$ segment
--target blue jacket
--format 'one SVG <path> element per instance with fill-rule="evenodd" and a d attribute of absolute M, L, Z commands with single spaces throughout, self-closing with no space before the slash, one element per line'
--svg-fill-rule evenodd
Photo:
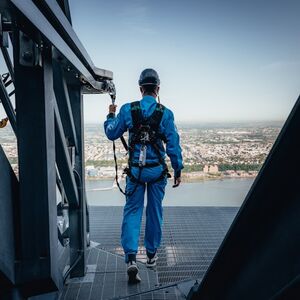
<path fill-rule="evenodd" d="M 167 154 L 170 158 L 172 167 L 175 172 L 180 171 L 183 167 L 182 157 L 179 136 L 174 121 L 174 116 L 171 110 L 165 108 L 159 128 L 159 132 L 165 136 L 167 141 L 166 146 L 166 152 L 161 146 L 161 154 L 163 158 Z M 132 128 L 133 124 L 131 114 L 131 107 L 130 103 L 126 103 L 121 108 L 119 113 L 116 117 L 108 115 L 107 119 L 104 124 L 104 127 L 106 135 L 110 140 L 115 140 L 122 136 L 127 130 Z M 149 117 L 154 112 L 157 103 L 154 97 L 147 95 L 140 100 L 142 113 L 145 118 Z M 159 161 L 157 155 L 150 145 L 147 149 L 147 163 Z M 133 160 L 138 161 L 140 145 L 136 145 L 134 151 Z"/>

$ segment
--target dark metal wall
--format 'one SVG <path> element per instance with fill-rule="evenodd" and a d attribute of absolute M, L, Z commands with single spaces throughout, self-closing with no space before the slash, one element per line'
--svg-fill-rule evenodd
<path fill-rule="evenodd" d="M 76 137 L 77 143 L 78 141 L 77 155 L 75 155 L 74 170 L 75 177 L 78 188 L 78 194 L 79 204 L 76 209 L 71 211 L 70 218 L 70 236 L 77 236 L 78 238 L 70 240 L 71 256 L 71 263 L 76 261 L 78 254 L 80 258 L 76 266 L 71 273 L 71 277 L 83 276 L 85 272 L 86 258 L 87 234 L 87 227 L 85 197 L 85 186 L 84 163 L 84 135 L 83 112 L 83 98 L 80 86 L 70 86 L 69 91 L 72 111 L 74 118 Z"/>

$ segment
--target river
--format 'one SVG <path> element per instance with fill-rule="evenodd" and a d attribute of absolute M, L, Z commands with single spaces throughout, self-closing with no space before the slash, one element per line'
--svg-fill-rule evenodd
<path fill-rule="evenodd" d="M 234 179 L 213 180 L 203 181 L 192 183 L 184 183 L 177 188 L 172 188 L 172 181 L 169 182 L 166 189 L 166 194 L 162 204 L 165 206 L 240 206 L 242 203 L 254 180 L 253 178 L 232 178 Z M 123 206 L 125 202 L 125 197 L 121 194 L 117 188 L 111 189 L 112 181 L 106 180 L 90 180 L 86 181 L 87 198 L 89 205 L 102 206 Z M 105 189 L 103 190 L 98 190 L 96 189 Z"/>

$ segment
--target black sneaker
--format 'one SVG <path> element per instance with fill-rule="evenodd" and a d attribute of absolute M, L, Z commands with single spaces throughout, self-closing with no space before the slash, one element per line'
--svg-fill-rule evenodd
<path fill-rule="evenodd" d="M 127 270 L 128 278 L 128 282 L 132 284 L 133 283 L 137 283 L 141 282 L 141 279 L 138 273 L 139 270 L 138 269 L 137 265 L 135 261 L 129 261 L 127 264 Z"/>
<path fill-rule="evenodd" d="M 146 267 L 151 268 L 155 267 L 156 266 L 156 262 L 158 258 L 156 251 L 155 253 L 151 253 L 147 252 L 147 256 Z"/>

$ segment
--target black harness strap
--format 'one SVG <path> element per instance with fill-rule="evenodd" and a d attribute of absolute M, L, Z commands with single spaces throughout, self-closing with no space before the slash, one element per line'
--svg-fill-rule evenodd
<path fill-rule="evenodd" d="M 140 103 L 140 101 L 136 101 L 131 103 L 131 112 L 133 128 L 136 128 L 141 122 L 143 118 Z"/>
<path fill-rule="evenodd" d="M 158 102 L 154 111 L 150 117 L 149 120 L 149 124 L 152 129 L 157 133 L 158 133 L 159 126 L 161 122 L 162 118 L 165 108 L 162 104 L 159 103 Z"/>
<path fill-rule="evenodd" d="M 141 108 L 140 101 L 136 101 L 131 103 L 131 107 L 132 127 L 129 131 L 131 134 L 129 140 L 129 155 L 128 166 L 130 167 L 125 169 L 124 172 L 129 177 L 132 182 L 136 183 L 134 189 L 129 193 L 123 191 L 119 185 L 118 180 L 118 176 L 116 175 L 116 181 L 118 186 L 120 190 L 124 195 L 129 196 L 133 194 L 136 190 L 138 185 L 145 183 L 140 181 L 141 174 L 142 168 L 146 167 L 153 167 L 161 165 L 163 166 L 163 170 L 160 176 L 156 179 L 148 182 L 149 183 L 154 183 L 159 181 L 163 179 L 167 176 L 169 179 L 170 175 L 166 164 L 161 154 L 159 144 L 158 145 L 159 140 L 166 141 L 164 136 L 159 133 L 159 126 L 161 122 L 165 108 L 162 104 L 158 103 L 157 104 L 154 111 L 150 117 L 146 118 L 143 117 Z M 137 162 L 133 162 L 133 158 L 134 150 L 136 144 L 142 144 L 140 136 L 141 132 L 146 126 L 150 132 L 150 140 L 146 143 L 151 145 L 157 155 L 159 162 L 157 163 L 149 163 L 141 167 Z M 134 167 L 139 167 L 139 174 L 137 179 L 132 175 L 131 168 Z M 115 144 L 114 146 L 114 156 L 116 168 L 116 173 L 117 175 L 117 161 L 115 153 Z"/>
<path fill-rule="evenodd" d="M 130 169 L 129 168 L 124 171 L 126 174 L 130 179 L 133 183 L 136 183 L 136 185 L 132 193 L 129 194 L 132 195 L 136 189 L 138 184 L 144 185 L 144 182 L 140 181 L 140 177 L 138 178 L 134 177 L 132 174 Z M 167 176 L 167 178 L 170 178 L 167 170 L 165 169 L 158 178 L 155 179 L 151 181 L 147 182 L 148 183 L 153 183 L 158 182 L 163 179 Z M 123 195 L 129 195 L 127 194 L 123 193 L 125 194 Z M 141 169 L 138 171 L 141 172 Z M 140 173 L 139 174 L 140 176 Z"/>
<path fill-rule="evenodd" d="M 140 101 L 136 101 L 131 103 L 132 129 L 131 127 L 130 131 L 132 135 L 130 139 L 129 147 L 130 151 L 129 160 L 129 167 L 128 176 L 133 180 L 131 181 L 136 181 L 136 178 L 133 177 L 130 171 L 130 168 L 137 165 L 137 164 L 132 161 L 134 149 L 135 145 L 140 143 L 139 139 L 139 135 L 140 129 L 144 126 L 148 126 L 149 130 L 154 134 L 151 134 L 149 144 L 152 145 L 154 150 L 157 155 L 159 162 L 159 164 L 163 166 L 163 171 L 161 176 L 156 180 L 152 182 L 158 181 L 165 177 L 168 173 L 168 169 L 166 164 L 160 152 L 158 141 L 161 140 L 166 141 L 162 134 L 159 134 L 159 126 L 161 122 L 165 108 L 161 103 L 157 103 L 154 111 L 150 117 L 146 118 L 143 117 L 141 108 Z"/>
<path fill-rule="evenodd" d="M 150 126 L 155 132 L 158 132 L 159 127 L 165 108 L 162 104 L 158 103 L 157 104 L 155 109 L 151 116 L 145 119 L 143 118 L 140 103 L 140 101 L 136 101 L 131 103 L 131 110 L 132 122 L 133 126 L 131 130 L 132 131 L 136 131 L 139 127 L 142 124 L 146 124 Z"/>

